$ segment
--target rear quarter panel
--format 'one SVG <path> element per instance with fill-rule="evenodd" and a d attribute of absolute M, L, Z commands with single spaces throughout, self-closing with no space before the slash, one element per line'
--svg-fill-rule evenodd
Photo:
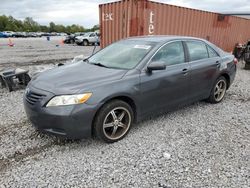
<path fill-rule="evenodd" d="M 232 84 L 235 78 L 237 68 L 235 63 L 234 62 L 234 57 L 235 59 L 234 55 L 225 52 L 221 57 L 222 58 L 221 61 L 220 73 L 222 74 L 226 74 L 228 75 L 230 80 L 229 84 L 231 84 L 228 87 Z"/>

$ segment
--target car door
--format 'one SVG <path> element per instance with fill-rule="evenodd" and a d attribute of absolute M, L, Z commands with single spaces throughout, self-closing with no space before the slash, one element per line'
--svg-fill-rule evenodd
<path fill-rule="evenodd" d="M 97 42 L 97 38 L 95 34 L 96 33 L 91 33 L 89 36 L 89 41 L 90 43 L 94 43 Z"/>
<path fill-rule="evenodd" d="M 187 49 L 189 58 L 190 66 L 190 89 L 189 87 L 191 100 L 195 101 L 207 98 L 209 95 L 214 82 L 219 72 L 220 60 L 220 58 L 216 51 L 214 50 L 204 42 L 199 40 L 188 40 L 190 41 L 185 41 L 185 45 Z"/>
<path fill-rule="evenodd" d="M 185 53 L 182 41 L 175 41 L 166 44 L 159 49 L 152 58 L 149 63 L 150 64 L 156 62 L 164 62 L 166 66 L 166 70 L 160 70 L 149 72 L 146 70 L 142 71 L 140 75 L 140 82 L 141 80 L 140 89 L 141 95 L 140 99 L 141 109 L 142 114 L 146 114 L 159 111 L 160 110 L 170 110 L 170 109 L 178 106 L 178 105 L 186 103 L 188 99 L 189 70 L 189 64 L 190 63 L 186 62 Z"/>

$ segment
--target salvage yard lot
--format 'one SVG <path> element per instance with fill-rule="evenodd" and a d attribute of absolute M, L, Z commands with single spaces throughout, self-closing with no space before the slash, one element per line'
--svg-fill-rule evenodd
<path fill-rule="evenodd" d="M 38 133 L 32 128 L 25 115 L 22 102 L 23 89 L 9 93 L 6 89 L 0 89 L 0 187 L 74 187 L 211 187 L 250 187 L 250 71 L 243 70 L 240 62 L 235 81 L 228 91 L 224 101 L 219 104 L 214 105 L 203 102 L 199 102 L 181 109 L 155 117 L 139 123 L 134 126 L 126 138 L 114 144 L 106 144 L 94 139 L 72 141 L 60 140 L 55 137 Z M 93 47 L 85 47 L 70 45 L 64 45 L 56 47 L 61 38 L 54 38 L 49 42 L 42 38 L 37 39 L 16 39 L 12 41 L 17 45 L 12 48 L 4 45 L 8 39 L 0 39 L 0 69 L 9 66 L 19 66 L 36 70 L 45 64 L 53 65 L 54 61 L 63 62 L 81 54 L 87 55 L 91 54 Z"/>
<path fill-rule="evenodd" d="M 72 59 L 72 57 L 83 54 L 84 55 L 88 55 L 92 53 L 93 48 L 92 46 L 86 47 L 74 45 L 61 44 L 63 37 L 51 37 L 51 40 L 49 41 L 46 40 L 46 36 L 41 38 L 12 38 L 11 42 L 16 46 L 12 47 L 8 47 L 9 40 L 5 38 L 0 38 L 0 69 L 3 65 L 7 66 L 12 65 L 17 65 L 22 66 L 20 65 L 40 64 L 57 63 Z"/>

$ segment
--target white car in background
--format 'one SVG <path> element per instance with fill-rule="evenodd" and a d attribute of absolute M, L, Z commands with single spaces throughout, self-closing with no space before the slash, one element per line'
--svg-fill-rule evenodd
<path fill-rule="evenodd" d="M 87 46 L 93 44 L 91 45 L 95 44 L 100 45 L 100 43 L 99 34 L 95 32 L 88 32 L 81 36 L 77 36 L 75 39 L 75 43 L 78 45 L 80 45 Z"/>

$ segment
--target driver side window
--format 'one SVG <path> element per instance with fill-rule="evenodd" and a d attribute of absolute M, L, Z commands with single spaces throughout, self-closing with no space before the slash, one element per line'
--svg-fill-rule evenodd
<path fill-rule="evenodd" d="M 162 61 L 164 62 L 166 66 L 178 64 L 186 62 L 185 61 L 185 59 L 183 45 L 181 41 L 177 41 L 179 42 L 173 42 L 162 47 L 155 55 L 152 59 L 152 61 Z"/>

